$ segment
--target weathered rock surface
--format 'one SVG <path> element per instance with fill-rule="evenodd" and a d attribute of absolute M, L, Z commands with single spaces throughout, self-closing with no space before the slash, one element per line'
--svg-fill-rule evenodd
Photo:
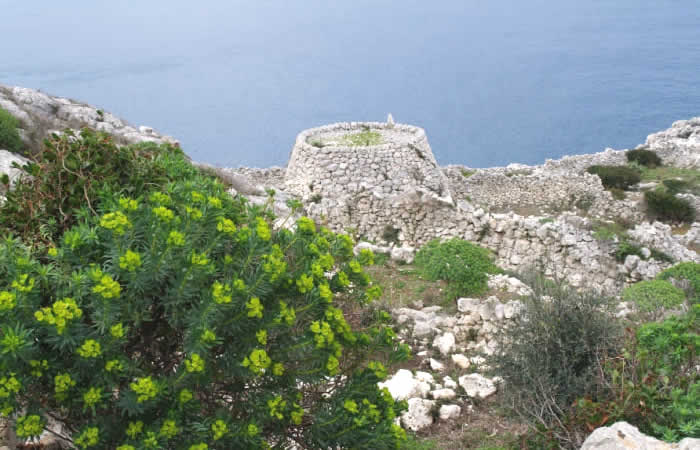
<path fill-rule="evenodd" d="M 625 422 L 618 422 L 609 427 L 604 427 L 596 429 L 586 440 L 580 450 L 669 450 L 673 449 L 684 450 L 695 450 L 700 449 L 700 439 L 687 438 L 675 444 L 670 444 L 645 435 L 635 427 Z"/>
<path fill-rule="evenodd" d="M 408 400 L 408 410 L 402 414 L 401 419 L 403 426 L 411 430 L 416 431 L 432 425 L 433 421 L 432 410 L 435 406 L 436 402 L 432 400 L 427 400 L 419 398 L 412 398 Z"/>

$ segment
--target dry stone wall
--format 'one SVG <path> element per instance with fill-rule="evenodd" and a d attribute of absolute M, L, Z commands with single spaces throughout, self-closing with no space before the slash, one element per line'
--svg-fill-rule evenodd
<path fill-rule="evenodd" d="M 451 199 L 447 180 L 437 164 L 424 131 L 420 128 L 407 125 L 374 122 L 358 123 L 352 122 L 335 124 L 303 131 L 297 137 L 285 175 L 286 188 L 292 193 L 306 199 L 316 196 L 333 197 L 361 191 L 368 187 L 385 195 L 397 194 L 419 186 L 441 197 Z M 345 136 L 364 131 L 379 133 L 382 143 L 368 146 L 353 146 L 348 144 Z"/>

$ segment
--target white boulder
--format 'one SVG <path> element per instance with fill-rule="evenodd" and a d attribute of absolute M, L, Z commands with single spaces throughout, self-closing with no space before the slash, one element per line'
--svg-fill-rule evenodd
<path fill-rule="evenodd" d="M 477 373 L 473 373 L 459 377 L 459 384 L 466 392 L 467 396 L 472 397 L 485 398 L 491 396 L 498 390 L 495 382 Z"/>

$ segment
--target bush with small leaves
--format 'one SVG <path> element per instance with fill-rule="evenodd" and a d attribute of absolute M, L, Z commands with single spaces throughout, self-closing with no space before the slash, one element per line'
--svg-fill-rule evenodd
<path fill-rule="evenodd" d="M 635 150 L 630 150 L 626 152 L 626 157 L 629 162 L 635 162 L 645 167 L 654 168 L 662 165 L 662 161 L 656 152 L 650 150 L 644 149 L 637 149 Z"/>
<path fill-rule="evenodd" d="M 604 187 L 608 189 L 615 188 L 625 190 L 641 181 L 641 176 L 639 171 L 630 167 L 622 166 L 611 166 L 596 165 L 588 167 L 587 172 L 593 174 L 598 175 Z"/>
<path fill-rule="evenodd" d="M 575 418 L 587 425 L 624 420 L 638 427 L 643 432 L 670 442 L 675 442 L 686 437 L 700 438 L 700 377 L 697 372 L 700 323 L 700 305 L 696 305 L 686 314 L 669 318 L 660 323 L 654 322 L 644 324 L 631 334 L 623 352 L 604 361 L 601 366 L 605 391 L 595 399 L 583 398 L 576 403 L 579 407 Z"/>
<path fill-rule="evenodd" d="M 622 294 L 622 298 L 626 301 L 635 303 L 641 312 L 655 317 L 663 314 L 663 309 L 668 308 L 673 308 L 681 305 L 685 299 L 685 293 L 680 289 L 674 286 L 670 282 L 663 280 L 648 280 L 638 282 L 626 288 Z"/>
<path fill-rule="evenodd" d="M 432 281 L 443 280 L 449 282 L 445 293 L 451 301 L 460 296 L 475 295 L 485 292 L 487 288 L 488 275 L 499 272 L 498 267 L 494 265 L 491 253 L 486 249 L 464 240 L 457 238 L 442 242 L 438 239 L 430 241 L 417 252 L 415 259 L 415 265 L 420 268 L 423 276 Z"/>
<path fill-rule="evenodd" d="M 533 436 L 539 436 L 538 442 L 556 442 L 555 448 L 579 448 L 586 435 L 586 429 L 569 428 L 566 419 L 570 415 L 573 400 L 596 390 L 596 376 L 598 360 L 610 354 L 618 354 L 622 329 L 613 316 L 614 300 L 593 293 L 579 292 L 560 283 L 550 281 L 540 276 L 527 277 L 528 284 L 533 287 L 534 293 L 525 303 L 525 309 L 508 325 L 501 329 L 497 339 L 497 351 L 486 359 L 492 373 L 504 379 L 502 397 L 503 405 L 514 412 L 528 425 Z"/>
<path fill-rule="evenodd" d="M 668 193 L 675 195 L 675 194 L 680 193 L 690 188 L 691 184 L 686 180 L 674 179 L 666 179 L 662 181 L 662 182 Z"/>
<path fill-rule="evenodd" d="M 112 196 L 118 193 L 135 197 L 149 190 L 157 189 L 171 181 L 193 175 L 198 171 L 186 161 L 181 150 L 167 145 L 143 144 L 119 147 L 113 141 L 111 136 L 85 129 L 77 136 L 68 129 L 61 136 L 55 135 L 45 141 L 44 149 L 32 157 L 31 162 L 23 168 L 26 175 L 7 195 L 7 201 L 0 208 L 0 230 L 4 234 L 10 232 L 20 236 L 28 243 L 50 244 L 79 220 L 95 215 L 101 201 L 101 196 Z"/>
<path fill-rule="evenodd" d="M 688 262 L 683 262 L 661 272 L 657 277 L 658 279 L 674 281 L 675 282 L 681 284 L 691 302 L 696 303 L 700 302 L 700 264 L 695 262 L 687 261 Z"/>
<path fill-rule="evenodd" d="M 6 150 L 12 152 L 19 153 L 23 150 L 24 145 L 18 132 L 19 121 L 5 109 L 0 108 L 0 150 Z"/>
<path fill-rule="evenodd" d="M 396 448 L 406 435 L 393 421 L 405 405 L 395 402 L 387 391 L 376 386 L 387 374 L 382 364 L 368 360 L 370 356 L 392 362 L 406 357 L 407 349 L 397 343 L 388 315 L 378 315 L 376 320 L 351 327 L 343 311 L 377 298 L 381 293 L 362 268 L 373 261 L 370 251 L 353 257 L 353 239 L 319 227 L 309 218 L 298 219 L 295 231 L 272 229 L 269 207 L 249 205 L 243 197 L 231 198 L 220 183 L 196 173 L 153 192 L 135 196 L 100 194 L 97 219 L 70 227 L 48 250 L 40 254 L 8 236 L 0 244 L 0 412 L 15 421 L 16 432 L 24 438 L 41 433 L 47 413 L 64 423 L 71 434 L 65 437 L 79 448 L 126 448 L 239 449 L 297 445 L 306 448 Z"/>
<path fill-rule="evenodd" d="M 696 216 L 696 211 L 693 205 L 686 199 L 677 197 L 669 192 L 658 190 L 653 191 L 648 191 L 644 193 L 644 197 L 647 209 L 647 213 L 651 218 L 663 221 L 692 223 Z"/>

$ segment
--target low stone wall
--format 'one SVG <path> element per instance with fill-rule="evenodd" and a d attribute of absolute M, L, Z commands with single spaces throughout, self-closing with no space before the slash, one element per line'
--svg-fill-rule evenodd
<path fill-rule="evenodd" d="M 297 137 L 285 175 L 285 184 L 289 192 L 306 199 L 316 196 L 331 197 L 358 192 L 370 186 L 376 191 L 385 194 L 397 194 L 416 187 L 422 187 L 441 197 L 450 198 L 449 184 L 436 162 L 423 129 L 407 125 L 374 122 L 360 123 L 351 122 L 335 124 L 303 131 Z M 369 146 L 350 146 L 342 140 L 344 135 L 361 132 L 365 130 L 380 133 L 383 143 Z"/>

